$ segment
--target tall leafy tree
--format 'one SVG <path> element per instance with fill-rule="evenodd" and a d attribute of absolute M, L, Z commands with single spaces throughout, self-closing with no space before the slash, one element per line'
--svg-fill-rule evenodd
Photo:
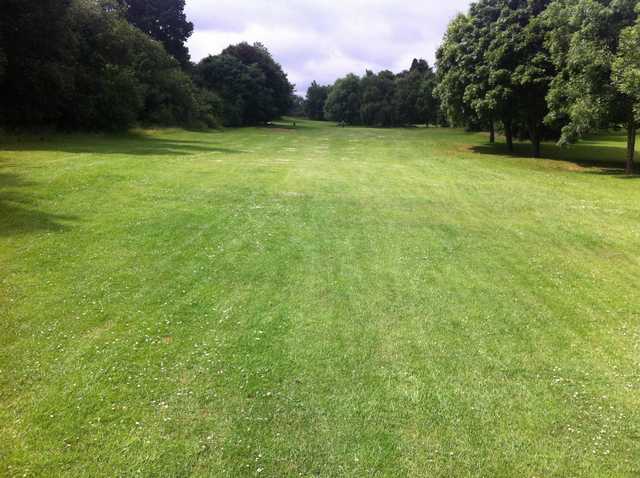
<path fill-rule="evenodd" d="M 361 96 L 360 103 L 360 118 L 362 123 L 369 126 L 380 126 L 387 127 L 395 124 L 394 98 L 395 92 L 395 76 L 391 71 L 385 70 L 375 74 L 371 71 L 367 71 L 360 83 Z"/>
<path fill-rule="evenodd" d="M 635 144 L 635 134 L 637 119 L 634 113 L 634 64 L 640 47 L 635 36 L 637 0 L 556 0 L 545 13 L 544 19 L 549 26 L 547 45 L 558 72 L 552 82 L 547 98 L 550 111 L 546 119 L 548 123 L 562 126 L 561 143 L 572 143 L 591 131 L 612 125 L 624 124 L 628 132 L 627 171 L 632 172 Z"/>
<path fill-rule="evenodd" d="M 512 130 L 512 107 L 508 100 L 508 92 L 500 88 L 497 81 L 500 76 L 492 76 L 491 66 L 487 58 L 488 53 L 495 34 L 497 20 L 499 19 L 503 3 L 495 0 L 481 0 L 471 5 L 469 15 L 470 22 L 466 31 L 468 36 L 467 49 L 466 65 L 473 65 L 467 76 L 469 82 L 465 89 L 463 98 L 465 103 L 469 105 L 474 112 L 478 121 L 484 126 L 488 126 L 490 134 L 490 143 L 495 143 L 495 126 L 496 120 L 502 120 L 509 150 L 513 151 Z"/>
<path fill-rule="evenodd" d="M 471 5 L 469 13 L 465 15 L 461 14 L 450 23 L 443 42 L 437 53 L 438 84 L 436 92 L 442 104 L 441 107 L 450 124 L 467 127 L 473 129 L 488 126 L 490 133 L 490 143 L 495 141 L 495 123 L 498 118 L 503 124 L 508 150 L 513 151 L 513 92 L 510 86 L 511 77 L 507 71 L 501 72 L 491 64 L 487 55 L 491 42 L 495 41 L 496 23 L 505 4 L 502 0 L 482 0 Z"/>
<path fill-rule="evenodd" d="M 307 117 L 313 120 L 324 120 L 324 108 L 330 90 L 330 86 L 324 86 L 320 85 L 315 81 L 313 81 L 307 91 L 305 105 L 305 113 Z"/>
<path fill-rule="evenodd" d="M 360 121 L 361 95 L 361 89 L 360 78 L 354 74 L 350 74 L 345 77 L 337 80 L 332 87 L 327 99 L 325 106 L 325 115 L 328 119 L 349 124 L 358 124 Z"/>
<path fill-rule="evenodd" d="M 7 60 L 6 56 L 2 47 L 3 42 L 2 37 L 0 32 L 0 85 L 2 85 L 7 65 Z"/>
<path fill-rule="evenodd" d="M 440 107 L 450 123 L 456 126 L 468 125 L 478 120 L 476 112 L 465 98 L 465 92 L 472 83 L 472 73 L 479 66 L 480 61 L 472 56 L 471 34 L 472 24 L 470 16 L 460 13 L 448 26 L 443 41 L 436 54 L 437 64 L 437 86 L 435 92 L 440 101 Z"/>
<path fill-rule="evenodd" d="M 196 67 L 196 74 L 201 85 L 205 88 L 218 94 L 223 100 L 223 123 L 228 126 L 242 126 L 245 122 L 247 116 L 246 112 L 251 95 L 256 93 L 256 87 L 251 84 L 251 74 L 248 67 L 234 56 L 221 54 L 203 59 Z M 256 116 L 255 112 L 252 116 Z"/>
<path fill-rule="evenodd" d="M 450 24 L 443 43 L 437 54 L 439 83 L 437 91 L 450 121 L 455 124 L 487 124 L 491 130 L 496 117 L 502 120 L 509 149 L 513 149 L 512 140 L 514 129 L 532 141 L 534 158 L 540 156 L 540 144 L 546 132 L 543 121 L 547 111 L 544 99 L 555 71 L 554 67 L 545 45 L 545 23 L 538 19 L 551 0 L 483 0 L 472 5 L 468 15 L 460 15 Z"/>
<path fill-rule="evenodd" d="M 293 94 L 293 88 L 279 64 L 275 62 L 266 48 L 260 44 L 249 45 L 246 42 L 226 48 L 220 55 L 206 57 L 196 66 L 196 74 L 202 86 L 217 94 L 223 99 L 224 123 L 229 126 L 253 125 L 266 122 L 285 114 L 289 111 Z"/>
<path fill-rule="evenodd" d="M 437 123 L 438 104 L 434 94 L 436 83 L 435 73 L 425 60 L 414 59 L 411 66 L 410 70 L 401 72 L 396 78 L 394 103 L 395 111 L 395 123 L 400 125 Z"/>
<path fill-rule="evenodd" d="M 291 100 L 291 105 L 287 114 L 294 117 L 305 117 L 305 105 L 306 101 L 301 95 L 293 94 Z"/>
<path fill-rule="evenodd" d="M 555 69 L 548 51 L 545 46 L 545 24 L 541 19 L 541 15 L 549 4 L 551 0 L 510 0 L 503 3 L 487 56 L 490 74 L 494 78 L 490 82 L 490 87 L 497 86 L 498 90 L 504 88 L 507 93 L 504 100 L 509 102 L 517 108 L 511 111 L 520 129 L 526 132 L 533 146 L 533 157 L 539 157 L 541 152 L 540 148 L 544 133 L 544 119 L 547 113 L 547 106 L 544 100 L 555 73 Z"/>
<path fill-rule="evenodd" d="M 68 20 L 71 0 L 5 0 L 2 5 L 2 13 L 0 17 L 0 39 L 2 39 L 0 65 L 2 72 L 0 76 L 0 121 L 16 126 L 28 126 L 48 124 L 59 120 L 63 103 L 69 98 L 73 83 L 73 71 L 72 40 L 68 27 Z"/>
<path fill-rule="evenodd" d="M 270 99 L 273 103 L 274 110 L 269 119 L 286 114 L 290 107 L 294 86 L 289 81 L 280 64 L 275 61 L 267 48 L 262 43 L 255 43 L 251 45 L 246 42 L 243 42 L 236 45 L 232 45 L 223 50 L 222 54 L 233 56 L 240 60 L 245 66 L 258 68 L 264 76 Z"/>
<path fill-rule="evenodd" d="M 627 126 L 627 154 L 626 173 L 632 173 L 634 169 L 634 162 L 637 130 L 640 123 L 640 4 L 635 9 L 639 15 L 636 24 L 621 31 L 617 52 L 612 67 L 613 81 L 617 91 L 626 98 L 626 102 L 631 109 L 628 113 Z"/>
<path fill-rule="evenodd" d="M 180 62 L 183 67 L 188 66 L 190 57 L 185 43 L 193 32 L 193 24 L 188 21 L 184 11 L 185 5 L 185 0 L 120 0 L 124 8 L 127 20 L 153 38 L 161 42 L 169 53 Z"/>
<path fill-rule="evenodd" d="M 439 118 L 439 104 L 434 92 L 436 85 L 436 75 L 426 61 L 414 59 L 410 68 L 397 75 L 386 69 L 377 73 L 368 70 L 362 78 L 352 74 L 337 80 L 331 88 L 325 104 L 325 116 L 330 119 L 351 124 L 387 127 L 404 125 L 437 123 Z"/>
<path fill-rule="evenodd" d="M 125 129 L 135 123 L 144 123 L 195 127 L 216 126 L 219 113 L 219 100 L 198 89 L 172 56 L 168 54 L 161 43 L 153 39 L 124 20 L 118 11 L 107 4 L 90 0 L 73 0 L 68 26 L 73 38 L 74 72 L 74 85 L 72 97 L 64 106 L 64 120 L 62 124 L 65 128 L 116 129 Z"/>
<path fill-rule="evenodd" d="M 196 88 L 190 77 L 180 69 L 178 62 L 167 53 L 162 45 L 126 21 L 114 1 L 102 0 L 86 0 L 52 1 L 10 0 L 6 7 L 12 14 L 10 23 L 5 16 L 0 17 L 0 34 L 6 54 L 6 69 L 0 80 L 0 121 L 7 127 L 28 128 L 36 126 L 51 126 L 67 129 L 126 129 L 135 123 L 199 126 L 215 126 L 219 108 L 218 99 Z"/>

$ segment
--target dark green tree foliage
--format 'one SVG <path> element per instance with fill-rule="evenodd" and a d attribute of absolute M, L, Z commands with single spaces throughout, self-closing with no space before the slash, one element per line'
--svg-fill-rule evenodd
<path fill-rule="evenodd" d="M 0 86 L 4 85 L 4 80 L 7 68 L 7 57 L 5 51 L 5 42 L 2 36 L 6 29 L 3 25 L 3 19 L 4 18 L 0 17 Z"/>
<path fill-rule="evenodd" d="M 210 56 L 202 60 L 196 67 L 197 77 L 202 86 L 219 95 L 224 103 L 224 124 L 230 126 L 254 125 L 269 121 L 287 113 L 291 104 L 293 89 L 280 65 L 274 61 L 267 49 L 259 43 L 252 45 L 242 43 L 227 48 L 220 55 Z"/>
<path fill-rule="evenodd" d="M 533 157 L 539 157 L 541 141 L 547 134 L 544 127 L 544 119 L 548 111 L 544 99 L 548 92 L 550 84 L 555 74 L 555 69 L 545 45 L 546 30 L 541 15 L 549 4 L 551 0 L 511 0 L 501 7 L 500 15 L 495 24 L 494 32 L 486 57 L 488 61 L 490 79 L 488 84 L 492 94 L 494 86 L 499 90 L 503 89 L 508 92 L 505 96 L 511 106 L 509 113 L 521 133 L 521 137 L 527 137 L 533 143 Z M 501 109 L 508 105 L 501 103 Z"/>
<path fill-rule="evenodd" d="M 211 91 L 215 91 L 223 100 L 223 123 L 228 126 L 240 126 L 244 123 L 245 98 L 250 93 L 250 77 L 248 69 L 239 59 L 229 55 L 218 55 L 205 58 L 197 65 L 197 77 L 202 86 Z"/>
<path fill-rule="evenodd" d="M 226 48 L 222 53 L 234 56 L 242 61 L 242 63 L 250 67 L 258 67 L 264 76 L 266 87 L 270 96 L 270 100 L 273 104 L 273 118 L 286 114 L 289 108 L 294 87 L 288 80 L 287 76 L 280 65 L 273 58 L 271 54 L 265 46 L 260 43 L 254 43 L 252 46 L 245 42 L 236 45 L 232 45 Z"/>
<path fill-rule="evenodd" d="M 0 47 L 2 51 L 0 85 L 0 121 L 18 126 L 40 125 L 58 121 L 63 103 L 68 100 L 73 83 L 73 60 L 68 57 L 70 39 L 66 24 L 71 0 L 4 0 L 0 17 Z"/>
<path fill-rule="evenodd" d="M 144 86 L 136 72 L 137 68 L 136 61 L 146 46 L 153 48 L 157 44 L 143 34 L 120 19 L 115 12 L 104 12 L 95 2 L 85 1 L 77 1 L 72 4 L 67 21 L 67 27 L 72 46 L 68 51 L 70 59 L 69 70 L 73 72 L 72 86 L 69 90 L 69 98 L 60 110 L 61 117 L 57 125 L 67 129 L 108 129 L 115 130 L 128 128 L 140 117 L 144 104 Z"/>
<path fill-rule="evenodd" d="M 300 118 L 305 116 L 305 99 L 301 96 L 293 93 L 291 100 L 291 105 L 287 114 L 287 115 Z"/>
<path fill-rule="evenodd" d="M 350 74 L 345 77 L 337 80 L 332 87 L 325 104 L 325 116 L 327 119 L 348 124 L 360 124 L 361 98 L 361 86 L 359 77 L 353 74 Z"/>
<path fill-rule="evenodd" d="M 389 127 L 395 124 L 394 110 L 395 80 L 395 75 L 387 69 L 376 74 L 368 70 L 365 75 L 361 80 L 360 120 L 364 125 Z"/>
<path fill-rule="evenodd" d="M 517 130 L 522 137 L 532 140 L 534 157 L 540 156 L 540 143 L 543 138 L 552 133 L 545 129 L 543 121 L 547 113 L 547 107 L 544 100 L 555 73 L 555 68 L 545 44 L 546 25 L 540 18 L 551 0 L 483 0 L 472 5 L 468 15 L 460 15 L 450 24 L 442 46 L 437 53 L 439 83 L 437 92 L 450 121 L 454 124 L 480 124 L 488 126 L 491 131 L 495 120 L 500 119 L 503 125 L 509 148 L 512 149 L 512 134 Z"/>
<path fill-rule="evenodd" d="M 437 86 L 435 92 L 440 101 L 440 107 L 450 123 L 455 126 L 465 126 L 478 123 L 479 119 L 476 111 L 466 95 L 466 91 L 473 83 L 472 79 L 474 72 L 484 61 L 483 55 L 476 57 L 473 51 L 472 37 L 471 33 L 473 26 L 470 16 L 460 14 L 449 24 L 442 44 L 436 53 L 437 65 Z"/>
<path fill-rule="evenodd" d="M 324 112 L 325 103 L 329 94 L 330 88 L 329 86 L 321 86 L 315 81 L 313 81 L 307 91 L 305 105 L 305 114 L 309 119 L 321 121 L 325 119 Z"/>
<path fill-rule="evenodd" d="M 635 143 L 635 134 L 639 119 L 634 113 L 634 105 L 637 101 L 638 82 L 634 87 L 633 74 L 640 45 L 634 35 L 638 4 L 636 0 L 556 0 L 545 13 L 544 20 L 548 26 L 547 44 L 558 73 L 553 80 L 547 99 L 550 111 L 546 119 L 549 124 L 562 126 L 561 143 L 571 143 L 595 129 L 622 124 L 628 129 L 627 173 L 633 170 Z"/>
<path fill-rule="evenodd" d="M 438 81 L 437 94 L 450 122 L 459 125 L 492 125 L 497 119 L 502 123 L 509 148 L 514 134 L 532 140 L 534 156 L 540 156 L 540 142 L 543 138 L 560 137 L 560 144 L 570 143 L 599 128 L 623 124 L 628 130 L 627 171 L 633 170 L 635 138 L 638 125 L 636 67 L 640 45 L 636 32 L 639 7 L 637 0 L 481 0 L 471 5 L 468 15 L 460 15 L 450 24 L 443 43 L 438 52 Z"/>
<path fill-rule="evenodd" d="M 628 107 L 626 120 L 627 124 L 627 159 L 626 172 L 630 174 L 634 171 L 634 163 L 637 131 L 640 124 L 640 4 L 635 8 L 638 15 L 636 22 L 633 26 L 626 27 L 621 33 L 615 58 L 612 65 L 613 81 L 617 91 L 623 98 L 623 103 Z"/>
<path fill-rule="evenodd" d="M 394 107 L 394 123 L 399 125 L 422 124 L 436 124 L 438 120 L 438 114 L 439 106 L 434 94 L 434 90 L 436 86 L 436 76 L 432 69 L 425 60 L 414 59 L 409 71 L 405 71 L 397 75 L 395 82 Z"/>
<path fill-rule="evenodd" d="M 467 55 L 464 59 L 464 66 L 469 69 L 466 77 L 468 82 L 464 90 L 463 99 L 464 103 L 470 106 L 475 115 L 474 122 L 481 127 L 488 127 L 490 134 L 490 143 L 495 142 L 495 124 L 497 117 L 502 119 L 509 149 L 513 150 L 512 131 L 512 121 L 515 109 L 511 101 L 511 89 L 501 87 L 498 76 L 492 71 L 486 55 L 490 50 L 497 21 L 500 17 L 501 3 L 491 0 L 482 0 L 470 6 L 469 20 L 467 33 L 470 38 L 467 44 Z"/>
<path fill-rule="evenodd" d="M 7 65 L 7 59 L 5 54 L 4 51 L 0 45 L 0 84 L 1 85 L 2 85 Z M 2 39 L 0 36 L 0 44 L 1 46 L 2 44 Z"/>
<path fill-rule="evenodd" d="M 188 67 L 190 57 L 185 43 L 192 33 L 194 28 L 192 23 L 188 21 L 184 12 L 185 0 L 121 0 L 127 20 L 148 35 L 162 43 L 169 54 L 178 60 L 183 67 Z"/>
<path fill-rule="evenodd" d="M 217 125 L 221 108 L 219 99 L 197 88 L 188 75 L 181 70 L 177 61 L 169 55 L 161 44 L 119 18 L 116 14 L 106 15 L 93 11 L 88 14 L 93 17 L 96 29 L 86 38 L 81 38 L 81 57 L 78 70 L 83 74 L 83 84 L 87 86 L 88 97 L 77 102 L 86 104 L 95 91 L 106 93 L 98 96 L 97 116 L 92 121 L 90 117 L 86 123 L 98 125 L 103 130 L 113 125 L 119 129 L 138 121 L 143 123 L 165 125 L 183 125 L 191 127 L 211 127 Z M 104 108 L 116 108 L 118 106 L 122 112 L 129 110 L 129 116 L 122 116 L 120 121 L 102 113 Z M 86 34 L 90 19 L 79 19 L 75 30 Z M 112 82 L 115 75 L 119 83 Z M 109 95 L 113 96 L 108 100 L 104 99 Z M 96 71 L 105 73 L 96 75 Z"/>
<path fill-rule="evenodd" d="M 325 115 L 328 119 L 349 124 L 359 124 L 385 127 L 437 123 L 439 116 L 439 105 L 434 93 L 436 82 L 435 74 L 426 61 L 417 59 L 412 62 L 411 69 L 396 75 L 386 69 L 376 74 L 368 70 L 362 78 L 352 74 L 336 81 L 330 89 L 324 108 Z"/>
<path fill-rule="evenodd" d="M 0 35 L 6 58 L 6 67 L 0 90 L 0 119 L 6 127 L 53 126 L 66 129 L 95 129 L 124 130 L 136 122 L 197 127 L 215 126 L 221 109 L 220 100 L 197 88 L 161 44 L 128 23 L 112 2 L 89 0 L 71 0 L 67 3 L 21 0 L 8 5 L 15 16 L 10 23 L 4 15 L 0 24 Z"/>

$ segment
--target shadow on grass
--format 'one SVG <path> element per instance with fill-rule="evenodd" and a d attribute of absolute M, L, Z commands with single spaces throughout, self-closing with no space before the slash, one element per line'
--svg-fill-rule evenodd
<path fill-rule="evenodd" d="M 34 183 L 24 181 L 19 176 L 9 173 L 0 173 L 0 237 L 6 237 L 16 235 L 40 232 L 58 232 L 67 230 L 68 226 L 60 221 L 67 221 L 78 220 L 75 216 L 52 214 L 37 210 L 33 207 L 34 201 L 27 195 L 21 192 L 12 191 L 7 189 L 13 189 L 33 186 Z"/>
<path fill-rule="evenodd" d="M 598 140 L 586 140 L 574 145 L 564 148 L 552 143 L 544 143 L 540 160 L 560 161 L 571 163 L 583 168 L 580 172 L 587 174 L 618 176 L 622 179 L 640 179 L 640 174 L 629 175 L 625 174 L 625 149 L 626 143 L 617 136 L 597 138 Z M 531 145 L 524 143 L 514 144 L 515 151 L 512 153 L 508 151 L 506 145 L 501 143 L 472 146 L 471 150 L 476 153 L 490 155 L 509 156 L 515 158 L 531 158 Z M 614 142 L 619 143 L 620 147 L 602 145 L 601 142 Z"/>
<path fill-rule="evenodd" d="M 273 123 L 272 125 L 266 126 L 262 125 L 256 126 L 256 128 L 265 131 L 272 131 L 276 132 L 281 131 L 291 131 L 291 132 L 302 129 L 307 128 L 303 125 L 296 124 L 296 127 L 291 124 L 281 123 Z"/>
<path fill-rule="evenodd" d="M 266 130 L 271 129 L 276 131 L 281 130 L 289 130 L 293 131 L 298 130 L 313 130 L 330 126 L 334 124 L 334 123 L 327 121 L 316 121 L 304 118 L 284 117 L 273 121 L 272 121 L 270 125 L 264 124 L 255 125 L 256 128 Z"/>
<path fill-rule="evenodd" d="M 160 138 L 135 132 L 124 134 L 115 135 L 89 134 L 77 134 L 45 136 L 39 136 L 29 135 L 6 138 L 0 146 L 0 151 L 60 152 L 79 154 L 106 154 L 140 156 L 184 156 L 207 153 L 239 154 L 243 151 L 218 146 L 214 143 L 195 139 L 191 140 L 183 140 Z"/>

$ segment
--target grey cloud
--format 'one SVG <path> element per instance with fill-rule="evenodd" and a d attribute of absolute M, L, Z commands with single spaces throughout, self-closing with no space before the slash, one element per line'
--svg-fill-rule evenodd
<path fill-rule="evenodd" d="M 266 45 L 297 87 L 298 92 L 303 94 L 312 80 L 327 84 L 350 72 L 361 74 L 367 69 L 399 71 L 408 68 L 412 57 L 422 57 L 433 63 L 437 46 L 440 42 L 449 21 L 459 12 L 467 10 L 471 0 L 400 2 L 392 0 L 350 0 L 328 1 L 294 0 L 187 0 L 187 15 L 196 27 L 189 43 L 192 59 L 197 61 L 209 54 L 217 54 L 228 45 L 239 41 L 260 42 Z"/>

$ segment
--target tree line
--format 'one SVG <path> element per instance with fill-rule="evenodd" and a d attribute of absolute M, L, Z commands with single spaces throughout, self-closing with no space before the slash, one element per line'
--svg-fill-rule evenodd
<path fill-rule="evenodd" d="M 0 18 L 0 127 L 11 128 L 52 127 L 65 130 L 125 130 L 136 124 L 147 124 L 201 128 L 225 125 L 245 125 L 268 121 L 285 113 L 290 105 L 293 88 L 281 68 L 262 44 L 242 44 L 229 46 L 221 55 L 209 57 L 196 65 L 191 62 L 185 43 L 194 29 L 184 14 L 185 0 L 12 0 L 5 0 Z"/>
<path fill-rule="evenodd" d="M 468 13 L 459 15 L 449 25 L 442 45 L 437 52 L 437 82 L 436 95 L 449 122 L 455 125 L 471 125 L 488 129 L 493 140 L 495 127 L 504 133 L 508 149 L 513 152 L 513 138 L 531 140 L 533 157 L 540 157 L 540 144 L 543 139 L 557 139 L 562 144 L 573 143 L 585 135 L 599 129 L 623 126 L 627 131 L 627 172 L 632 172 L 637 130 L 640 118 L 640 6 L 637 0 L 481 0 L 471 5 Z"/>
<path fill-rule="evenodd" d="M 438 124 L 441 120 L 437 98 L 433 95 L 436 85 L 436 76 L 433 70 L 425 60 L 414 59 L 410 68 L 398 74 L 385 70 L 376 74 L 369 70 L 361 77 L 351 74 L 339 79 L 332 85 L 320 85 L 315 81 L 308 87 L 304 108 L 307 118 L 318 120 L 331 120 L 346 124 L 387 127 L 420 124 Z"/>
<path fill-rule="evenodd" d="M 479 0 L 471 5 L 467 13 L 458 15 L 449 25 L 441 46 L 437 51 L 435 72 L 422 60 L 414 60 L 411 69 L 396 75 L 386 70 L 376 74 L 369 71 L 362 77 L 350 74 L 327 87 L 312 83 L 308 90 L 304 108 L 307 116 L 313 119 L 328 119 L 345 123 L 375 126 L 396 126 L 421 123 L 462 126 L 470 130 L 488 130 L 492 144 L 498 131 L 503 133 L 508 150 L 514 152 L 514 139 L 531 141 L 533 157 L 540 157 L 542 140 L 556 140 L 562 145 L 573 143 L 591 132 L 609 128 L 624 128 L 627 133 L 626 172 L 633 172 L 637 131 L 640 124 L 640 5 L 637 0 Z"/>
<path fill-rule="evenodd" d="M 241 43 L 193 64 L 185 43 L 194 30 L 184 12 L 185 0 L 4 0 L 0 26 L 0 126 L 6 128 L 52 127 L 70 130 L 124 130 L 135 124 L 174 125 L 194 128 L 253 125 L 267 122 L 291 111 L 303 112 L 312 119 L 371 126 L 399 126 L 415 124 L 444 124 L 488 131 L 493 142 L 497 131 L 504 134 L 508 150 L 513 150 L 514 139 L 532 141 L 532 156 L 539 157 L 542 140 L 553 139 L 567 145 L 598 129 L 624 127 L 627 132 L 627 171 L 633 171 L 637 129 L 640 122 L 640 6 L 638 0 L 479 0 L 451 22 L 436 56 L 435 69 L 423 60 L 414 60 L 410 68 L 400 73 L 367 71 L 362 77 L 351 73 L 329 85 L 310 84 L 305 101 L 295 95 L 286 74 L 264 45 Z"/>

